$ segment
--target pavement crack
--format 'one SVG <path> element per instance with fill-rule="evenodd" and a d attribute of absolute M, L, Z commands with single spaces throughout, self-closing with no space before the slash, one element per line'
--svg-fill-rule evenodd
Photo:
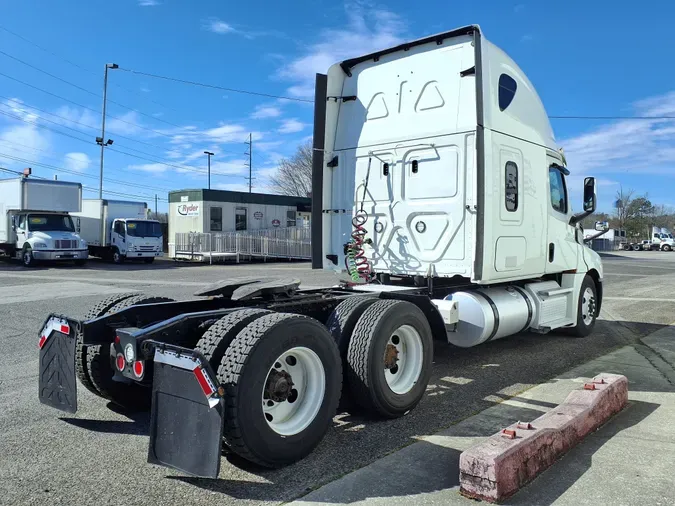
<path fill-rule="evenodd" d="M 637 352 L 651 364 L 670 384 L 675 386 L 675 368 L 672 367 L 664 357 L 651 347 L 637 342 L 634 346 L 635 351 Z"/>

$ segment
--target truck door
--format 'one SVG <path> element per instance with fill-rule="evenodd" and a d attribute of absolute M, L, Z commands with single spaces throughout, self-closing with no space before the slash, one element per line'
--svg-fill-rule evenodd
<path fill-rule="evenodd" d="M 111 235 L 111 242 L 113 246 L 116 246 L 121 254 L 126 255 L 127 250 L 125 224 L 122 220 L 114 220 Z"/>
<path fill-rule="evenodd" d="M 16 232 L 17 238 L 16 243 L 17 249 L 21 249 L 26 241 L 28 232 L 27 227 L 27 215 L 22 214 L 17 217 L 17 223 Z"/>
<path fill-rule="evenodd" d="M 569 198 L 564 171 L 560 168 L 558 161 L 551 157 L 546 157 L 549 164 L 548 170 L 549 180 L 549 195 L 548 216 L 546 260 L 546 273 L 556 273 L 576 268 L 579 246 L 576 240 L 575 228 L 569 224 L 572 213 L 569 203 Z"/>

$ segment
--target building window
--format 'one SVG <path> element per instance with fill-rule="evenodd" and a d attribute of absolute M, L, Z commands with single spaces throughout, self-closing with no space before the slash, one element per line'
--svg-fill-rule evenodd
<path fill-rule="evenodd" d="M 222 207 L 210 207 L 210 231 L 215 232 L 222 232 Z"/>
<path fill-rule="evenodd" d="M 518 170 L 517 165 L 513 162 L 510 161 L 506 163 L 505 170 L 505 204 L 507 212 L 515 212 L 518 208 Z"/>
<path fill-rule="evenodd" d="M 499 78 L 498 91 L 498 97 L 499 107 L 501 111 L 504 111 L 511 103 L 515 95 L 517 88 L 517 83 L 513 78 L 506 74 L 501 74 Z"/>
<path fill-rule="evenodd" d="M 287 210 L 287 227 L 295 227 L 296 225 L 296 211 L 294 210 Z"/>
<path fill-rule="evenodd" d="M 566 185 L 563 173 L 557 167 L 549 167 L 550 196 L 552 208 L 556 211 L 565 214 L 567 214 L 568 205 L 567 204 Z"/>
<path fill-rule="evenodd" d="M 235 208 L 235 231 L 242 231 L 247 230 L 247 208 Z"/>

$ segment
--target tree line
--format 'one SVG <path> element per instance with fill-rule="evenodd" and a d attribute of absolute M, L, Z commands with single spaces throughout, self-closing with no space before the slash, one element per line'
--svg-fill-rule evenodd
<path fill-rule="evenodd" d="M 582 224 L 585 229 L 593 229 L 595 221 L 607 221 L 611 229 L 625 230 L 627 240 L 634 241 L 645 239 L 651 239 L 652 227 L 667 228 L 672 232 L 675 228 L 675 209 L 668 206 L 653 204 L 646 193 L 639 196 L 633 189 L 625 189 L 621 187 L 616 194 L 614 204 L 614 209 L 612 213 L 595 213 L 584 220 Z"/>

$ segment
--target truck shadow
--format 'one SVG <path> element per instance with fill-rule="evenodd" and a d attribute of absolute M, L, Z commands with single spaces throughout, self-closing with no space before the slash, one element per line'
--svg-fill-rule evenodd
<path fill-rule="evenodd" d="M 308 457 L 295 464 L 275 470 L 257 468 L 234 455 L 224 454 L 219 480 L 166 476 L 207 490 L 243 499 L 274 501 L 289 501 L 357 469 L 382 459 L 396 458 L 391 453 L 419 441 L 420 436 L 434 434 L 488 408 L 499 405 L 505 417 L 471 430 L 454 428 L 453 437 L 473 438 L 488 436 L 515 421 L 530 421 L 556 405 L 548 402 L 527 399 L 518 395 L 533 386 L 563 375 L 579 365 L 634 343 L 666 325 L 599 320 L 592 335 L 582 340 L 555 333 L 547 335 L 521 334 L 468 349 L 451 347 L 439 342 L 435 349 L 433 371 L 426 394 L 418 406 L 404 417 L 393 420 L 375 420 L 358 412 L 346 395 L 339 413 L 320 444 Z M 385 480 L 386 488 L 373 477 L 371 486 L 347 491 L 357 500 L 364 497 L 390 497 L 457 487 L 457 470 L 460 448 L 427 443 L 418 471 L 414 464 L 399 464 L 400 476 Z M 66 419 L 68 423 L 93 431 L 148 434 L 148 414 L 133 415 L 137 422 L 101 422 Z M 634 402 L 632 407 L 618 417 L 624 425 L 610 424 L 606 430 L 620 431 L 646 417 L 659 406 Z M 420 478 L 404 487 L 396 485 L 407 475 L 422 472 L 425 466 L 444 466 L 446 478 L 440 483 Z M 590 454 L 583 454 L 584 463 L 575 463 L 574 474 L 556 485 L 559 494 L 576 481 L 590 464 Z M 630 383 L 630 391 L 669 391 L 656 384 Z M 623 367 L 620 353 L 611 361 L 602 363 L 602 372 L 613 372 Z M 518 401 L 520 408 L 499 403 L 507 399 Z M 601 447 L 602 443 L 594 438 L 585 448 Z M 242 479 L 242 475 L 249 475 L 250 480 Z M 277 485 L 261 484 L 261 480 Z"/>

